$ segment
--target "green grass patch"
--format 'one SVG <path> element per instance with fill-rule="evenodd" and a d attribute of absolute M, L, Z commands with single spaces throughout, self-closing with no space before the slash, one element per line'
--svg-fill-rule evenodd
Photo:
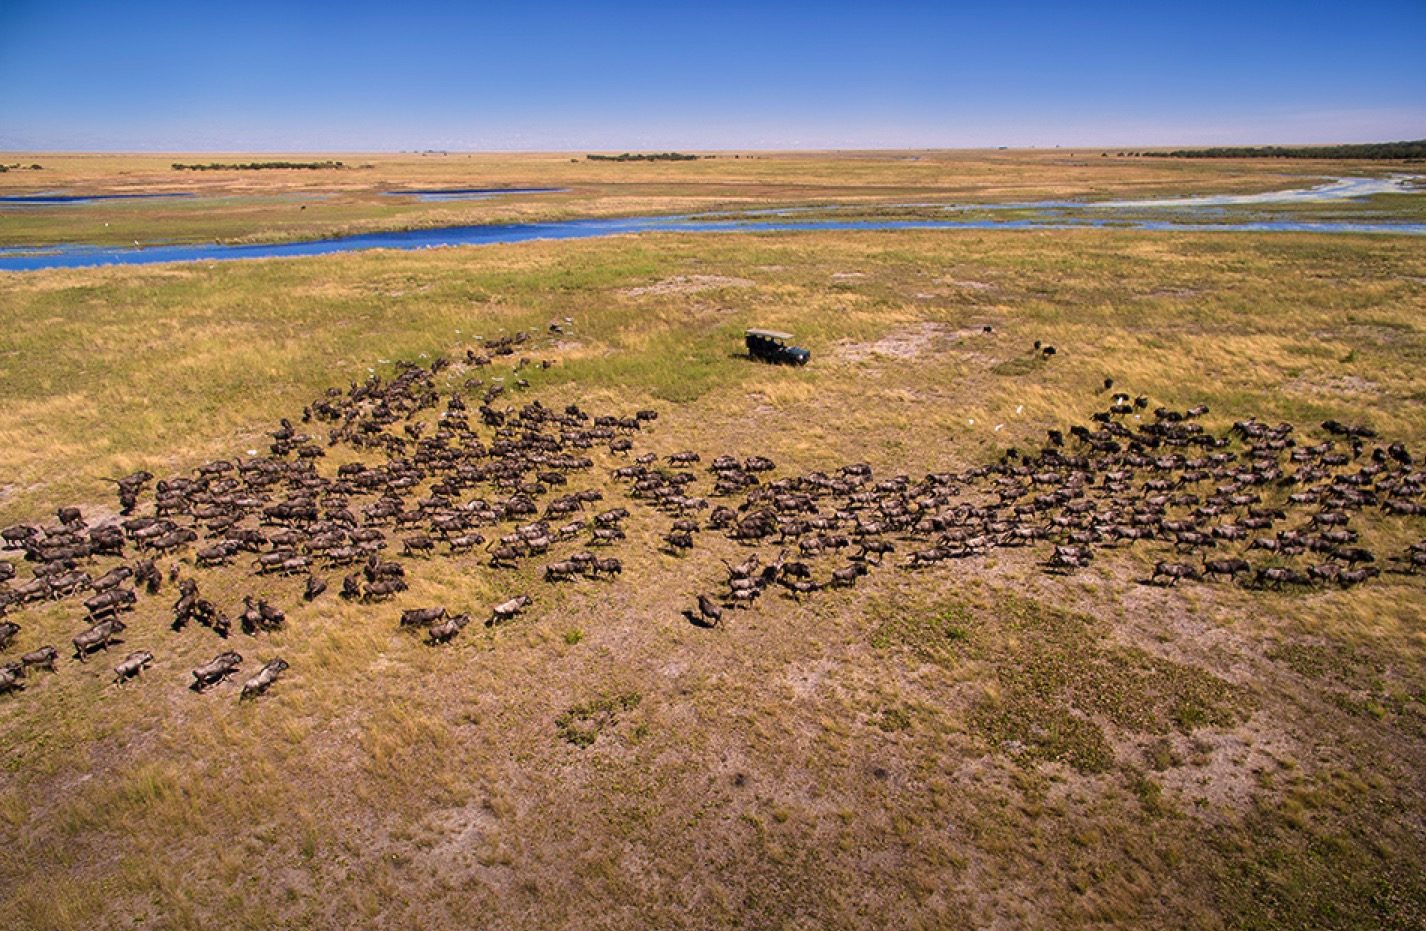
<path fill-rule="evenodd" d="M 639 693 L 634 692 L 594 699 L 571 707 L 556 718 L 555 724 L 558 737 L 580 749 L 593 745 L 602 733 L 616 726 L 623 715 L 637 707 L 643 698 Z"/>

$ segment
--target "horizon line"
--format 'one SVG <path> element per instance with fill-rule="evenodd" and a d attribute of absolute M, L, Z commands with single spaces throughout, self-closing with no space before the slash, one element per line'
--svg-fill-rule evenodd
<path fill-rule="evenodd" d="M 1214 143 L 1210 144 L 1184 143 L 1146 145 L 1132 142 L 1087 144 L 981 145 L 796 146 L 765 148 L 731 146 L 723 147 L 668 147 L 604 148 L 590 147 L 568 148 L 458 148 L 436 147 L 412 148 L 196 148 L 192 149 L 170 148 L 0 148 L 2 155 L 63 155 L 164 156 L 202 154 L 217 155 L 432 155 L 540 155 L 665 153 L 744 153 L 767 154 L 800 153 L 959 152 L 994 151 L 1052 151 L 1068 149 L 1158 151 L 1296 147 L 1313 148 L 1352 145 L 1384 145 L 1426 142 L 1425 136 L 1415 139 L 1390 139 L 1366 141 Z"/>

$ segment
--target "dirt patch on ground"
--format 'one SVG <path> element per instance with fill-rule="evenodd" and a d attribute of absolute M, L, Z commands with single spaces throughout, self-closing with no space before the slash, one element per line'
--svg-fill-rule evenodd
<path fill-rule="evenodd" d="M 1231 730 L 1202 729 L 1191 735 L 1170 734 L 1141 748 L 1142 763 L 1182 811 L 1210 821 L 1231 819 L 1247 809 L 1263 786 L 1263 780 L 1279 772 L 1304 755 L 1304 745 L 1280 725 L 1261 714 Z M 1132 758 L 1132 752 L 1126 751 L 1125 756 Z"/>
<path fill-rule="evenodd" d="M 0 502 L 4 502 L 12 498 L 34 494 L 44 489 L 48 483 L 38 482 L 25 485 L 15 482 L 0 485 Z M 85 513 L 89 514 L 89 508 L 85 507 Z"/>
<path fill-rule="evenodd" d="M 1348 375 L 1321 379 L 1313 379 L 1299 378 L 1290 380 L 1284 386 L 1287 390 L 1312 394 L 1336 396 L 1347 395 L 1376 395 L 1381 393 L 1381 387 L 1378 383 L 1356 375 Z"/>
<path fill-rule="evenodd" d="M 671 277 L 650 285 L 627 289 L 620 292 L 623 296 L 634 297 L 650 295 L 689 294 L 727 288 L 745 288 L 755 286 L 755 282 L 749 279 L 729 276 L 707 275 L 680 275 Z"/>
<path fill-rule="evenodd" d="M 993 290 L 996 286 L 990 283 L 974 280 L 965 279 L 943 278 L 935 281 L 939 284 L 969 290 L 984 291 Z"/>
<path fill-rule="evenodd" d="M 866 343 L 842 342 L 833 347 L 832 357 L 851 362 L 863 362 L 877 357 L 897 359 L 913 359 L 942 350 L 960 340 L 984 334 L 980 327 L 958 328 L 946 324 L 930 322 L 899 328 L 873 342 Z"/>
<path fill-rule="evenodd" d="M 1199 296 L 1206 293 L 1203 289 L 1189 288 L 1159 288 L 1148 292 L 1148 297 L 1155 298 L 1174 298 L 1185 299 Z"/>
<path fill-rule="evenodd" d="M 1363 343 L 1380 346 L 1398 346 L 1402 341 L 1415 335 L 1415 329 L 1408 325 L 1365 320 L 1349 321 L 1339 327 L 1314 331 L 1311 336 L 1320 340 L 1341 340 L 1353 344 Z"/>

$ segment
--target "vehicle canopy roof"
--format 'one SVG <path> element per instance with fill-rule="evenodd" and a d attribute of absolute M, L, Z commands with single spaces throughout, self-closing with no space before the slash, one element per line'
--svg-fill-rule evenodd
<path fill-rule="evenodd" d="M 746 335 L 751 336 L 758 336 L 766 338 L 782 340 L 788 340 L 793 338 L 792 334 L 784 332 L 761 329 L 751 328 L 746 330 Z"/>

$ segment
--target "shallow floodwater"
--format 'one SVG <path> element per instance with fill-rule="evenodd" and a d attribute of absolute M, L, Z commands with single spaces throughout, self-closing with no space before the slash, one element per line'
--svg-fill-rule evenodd
<path fill-rule="evenodd" d="M 186 198 L 195 196 L 193 193 L 142 193 L 71 195 L 56 193 L 41 193 L 0 196 L 0 206 L 47 206 L 81 204 L 103 201 L 124 200 Z"/>
<path fill-rule="evenodd" d="M 1083 205 L 1099 208 L 1127 208 L 1160 207 L 1185 208 L 1314 203 L 1356 199 L 1382 194 L 1397 193 L 1409 193 L 1415 190 L 1413 183 L 1421 179 L 1412 176 L 1398 175 L 1387 178 L 1342 178 L 1310 188 L 1243 195 L 1198 195 L 1179 198 L 1093 202 Z"/>
<path fill-rule="evenodd" d="M 917 202 L 888 204 L 889 208 L 939 209 L 949 212 L 984 211 L 1037 211 L 1046 216 L 1061 216 L 1067 211 L 1111 210 L 1121 212 L 1148 208 L 1203 217 L 1224 215 L 1218 207 L 1328 203 L 1361 199 L 1379 194 L 1416 193 L 1426 194 L 1426 188 L 1416 186 L 1426 180 L 1419 176 L 1396 175 L 1389 178 L 1342 178 L 1312 187 L 1242 195 L 1194 195 L 1177 198 L 1115 200 L 1050 200 L 985 203 L 961 203 Z M 843 211 L 865 211 L 867 207 L 859 205 L 827 205 L 818 207 L 787 208 L 783 207 L 740 212 L 745 216 L 795 216 Z"/>
<path fill-rule="evenodd" d="M 1359 221 L 1223 220 L 1218 209 L 1226 203 L 1221 197 L 1155 201 L 1044 204 L 1035 218 L 949 217 L 942 219 L 873 219 L 839 220 L 832 217 L 792 218 L 775 211 L 751 211 L 735 216 L 651 216 L 468 226 L 372 233 L 311 241 L 239 245 L 209 244 L 162 244 L 145 247 L 60 246 L 41 248 L 0 250 L 0 271 L 262 258 L 314 256 L 382 248 L 399 250 L 521 242 L 539 239 L 573 239 L 655 232 L 694 233 L 757 233 L 815 231 L 870 231 L 991 229 L 1036 230 L 1094 228 L 1210 232 L 1276 232 L 1426 234 L 1426 224 L 1369 220 Z M 1267 197 L 1298 199 L 1309 195 L 1321 199 L 1357 198 L 1387 191 L 1404 191 L 1412 179 L 1348 179 L 1305 190 L 1256 195 L 1250 203 L 1268 203 Z M 1183 211 L 1163 219 L 1133 214 L 1140 207 L 1174 207 Z M 1110 217 L 1086 208 L 1107 208 L 1125 215 Z M 959 209 L 984 210 L 989 205 L 967 205 Z M 1194 222 L 1194 217 L 1215 217 L 1211 222 Z"/>
<path fill-rule="evenodd" d="M 1142 221 L 1080 220 L 953 220 L 773 221 L 701 220 L 691 217 L 638 217 L 521 224 L 504 224 L 386 232 L 302 242 L 233 245 L 209 244 L 114 248 L 66 246 L 43 250 L 0 250 L 0 272 L 122 264 L 133 265 L 169 262 L 315 256 L 381 248 L 407 250 L 453 246 L 524 242 L 539 239 L 572 239 L 654 232 L 715 233 L 757 233 L 836 230 L 861 231 L 996 229 L 1033 230 L 1085 228 L 1112 228 L 1230 232 L 1404 233 L 1418 235 L 1426 234 L 1426 224 L 1395 224 L 1364 222 L 1254 222 L 1211 224 Z"/>

